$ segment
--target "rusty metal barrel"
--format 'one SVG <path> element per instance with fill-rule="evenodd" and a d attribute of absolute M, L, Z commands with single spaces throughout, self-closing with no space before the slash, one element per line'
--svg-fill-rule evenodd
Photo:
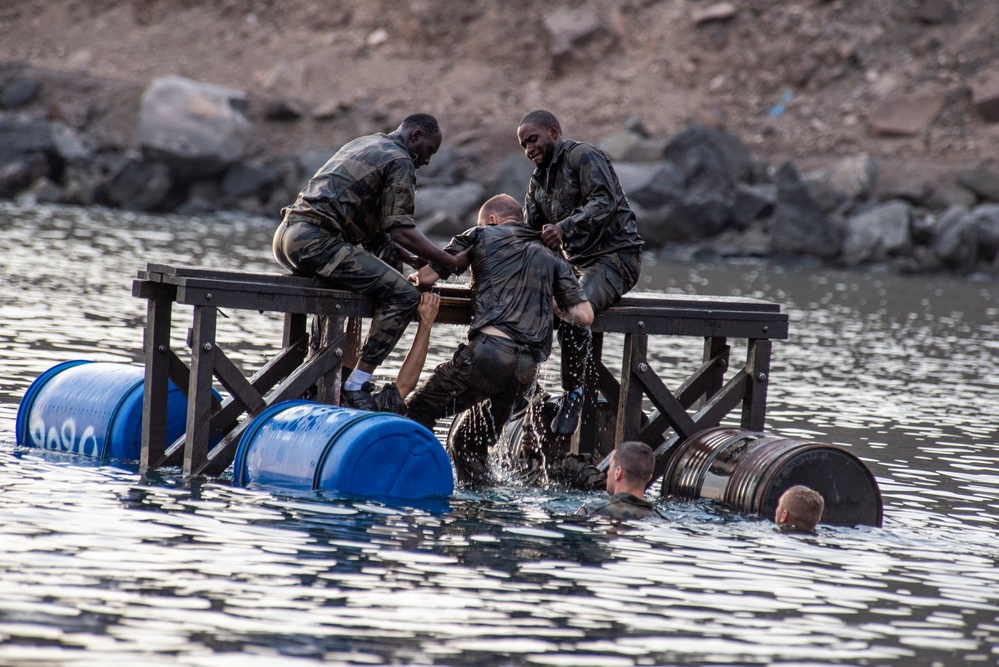
<path fill-rule="evenodd" d="M 773 518 L 781 494 L 790 487 L 801 484 L 820 492 L 826 503 L 821 523 L 833 525 L 861 525 L 882 526 L 883 502 L 875 476 L 858 457 L 841 447 L 736 428 L 718 427 L 696 433 L 670 450 L 662 479 L 662 495 L 688 499 L 710 498 L 719 501 L 738 511 Z"/>

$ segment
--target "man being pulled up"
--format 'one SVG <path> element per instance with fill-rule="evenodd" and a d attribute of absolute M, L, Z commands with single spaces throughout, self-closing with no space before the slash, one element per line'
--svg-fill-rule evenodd
<path fill-rule="evenodd" d="M 463 451 L 450 451 L 460 483 L 478 483 L 488 480 L 487 449 L 498 440 L 504 424 L 535 382 L 539 365 L 550 355 L 554 312 L 553 298 L 563 320 L 586 328 L 592 323 L 593 312 L 569 264 L 540 241 L 538 233 L 523 224 L 521 205 L 508 195 L 497 195 L 481 206 L 476 227 L 452 239 L 445 249 L 447 253 L 469 253 L 474 311 L 467 344 L 461 344 L 451 360 L 438 366 L 432 376 L 407 400 L 407 416 L 431 429 L 439 418 L 456 415 L 473 407 L 480 409 L 487 400 L 491 405 L 484 418 L 481 437 L 462 438 Z M 452 274 L 450 269 L 433 261 L 412 277 L 423 287 Z"/>

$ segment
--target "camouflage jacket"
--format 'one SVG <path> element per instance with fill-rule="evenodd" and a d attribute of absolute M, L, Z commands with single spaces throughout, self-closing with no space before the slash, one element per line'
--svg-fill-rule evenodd
<path fill-rule="evenodd" d="M 547 358 L 551 351 L 553 318 L 552 296 L 561 310 L 567 310 L 587 299 L 568 263 L 541 243 L 539 234 L 519 223 L 473 228 L 453 238 L 444 250 L 455 255 L 470 247 L 471 288 L 474 303 L 472 324 L 469 331 L 469 338 L 478 330 L 488 325 L 494 326 L 518 343 L 536 348 L 541 356 L 537 361 Z M 443 266 L 431 265 L 443 279 L 451 275 Z"/>
<path fill-rule="evenodd" d="M 601 516 L 624 520 L 641 519 L 659 515 L 655 508 L 654 504 L 644 499 L 638 498 L 629 493 L 619 493 L 606 499 L 595 501 L 582 505 L 574 514 L 588 517 Z"/>
<path fill-rule="evenodd" d="M 414 226 L 415 190 L 415 164 L 411 155 L 400 139 L 380 133 L 359 138 L 347 143 L 318 170 L 292 205 L 283 209 L 282 214 L 288 221 L 303 220 L 342 234 L 348 242 L 360 243 L 396 227 Z"/>
<path fill-rule="evenodd" d="M 628 250 L 640 250 L 645 243 L 638 232 L 636 219 L 607 155 L 590 145 L 565 139 L 548 166 L 536 168 L 529 183 L 525 203 L 526 222 L 534 229 L 540 231 L 545 224 L 558 224 L 563 230 L 563 253 L 573 265 L 587 266 L 602 256 Z"/>

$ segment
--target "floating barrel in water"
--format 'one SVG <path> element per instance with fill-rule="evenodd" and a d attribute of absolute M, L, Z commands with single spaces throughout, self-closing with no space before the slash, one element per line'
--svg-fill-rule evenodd
<path fill-rule="evenodd" d="M 699 432 L 673 448 L 669 453 L 662 481 L 662 494 L 690 499 L 707 498 L 718 500 L 741 512 L 756 513 L 770 519 L 774 517 L 779 498 L 785 490 L 800 483 L 822 493 L 825 505 L 821 524 L 882 526 L 883 504 L 879 488 L 873 475 L 864 463 L 852 453 L 838 447 L 733 428 L 719 427 Z"/>
<path fill-rule="evenodd" d="M 140 456 L 142 415 L 144 391 L 144 368 L 116 363 L 81 361 L 63 362 L 44 372 L 29 387 L 19 407 L 16 419 L 16 444 L 107 459 L 138 460 Z M 167 440 L 172 441 L 183 435 L 186 430 L 187 399 L 171 381 L 169 386 L 167 412 Z"/>
<path fill-rule="evenodd" d="M 430 430 L 415 422 L 391 413 L 363 411 L 326 405 L 302 399 L 274 404 L 255 417 L 240 439 L 234 461 L 234 485 L 256 484 L 302 490 L 322 490 L 369 496 L 404 498 L 424 498 L 450 495 L 454 488 L 454 477 L 446 451 Z"/>

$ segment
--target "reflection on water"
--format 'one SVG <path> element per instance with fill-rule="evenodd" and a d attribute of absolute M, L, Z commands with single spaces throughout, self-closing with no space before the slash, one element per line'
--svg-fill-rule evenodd
<path fill-rule="evenodd" d="M 758 296 L 779 302 L 791 315 L 791 340 L 774 343 L 767 429 L 848 447 L 870 465 L 885 495 L 885 528 L 823 528 L 812 537 L 777 534 L 769 522 L 740 516 L 707 501 L 659 504 L 670 521 L 654 524 L 583 523 L 569 516 L 586 494 L 508 484 L 481 492 L 462 489 L 443 506 L 410 507 L 328 495 L 277 496 L 263 490 L 231 488 L 224 480 L 186 480 L 174 471 L 151 473 L 14 447 L 16 404 L 34 377 L 61 360 L 80 359 L 140 363 L 145 303 L 130 296 L 130 279 L 147 261 L 275 271 L 268 250 L 273 221 L 155 217 L 69 208 L 22 209 L 0 204 L 0 341 L 3 351 L 0 396 L 0 665 L 600 665 L 927 665 L 996 664 L 999 635 L 999 570 L 996 565 L 999 472 L 995 470 L 999 396 L 996 380 L 996 284 L 983 281 L 844 272 L 755 263 L 682 263 L 648 257 L 643 270 L 643 290 Z M 259 367 L 280 338 L 280 317 L 233 311 L 219 321 L 219 339 L 245 371 Z M 649 354 L 667 383 L 683 381 L 702 354 L 700 340 L 652 339 Z M 440 326 L 428 367 L 447 359 L 464 332 Z M 380 373 L 391 378 L 409 338 Z M 557 386 L 557 361 L 550 361 L 543 381 Z M 183 341 L 188 323 L 176 317 L 174 338 Z M 619 352 L 621 342 L 610 335 L 605 358 Z"/>

